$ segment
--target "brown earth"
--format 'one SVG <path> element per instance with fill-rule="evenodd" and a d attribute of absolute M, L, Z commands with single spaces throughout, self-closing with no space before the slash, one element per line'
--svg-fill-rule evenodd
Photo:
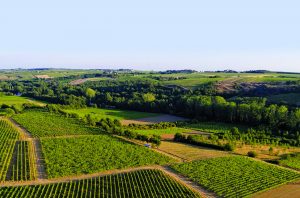
<path fill-rule="evenodd" d="M 300 198 L 300 181 L 297 182 L 289 183 L 273 189 L 260 193 L 257 194 L 252 197 L 257 198 Z"/>

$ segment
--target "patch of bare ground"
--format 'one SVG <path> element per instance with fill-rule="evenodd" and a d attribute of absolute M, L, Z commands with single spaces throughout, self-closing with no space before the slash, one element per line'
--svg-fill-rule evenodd
<path fill-rule="evenodd" d="M 296 181 L 298 182 L 292 182 L 267 191 L 262 192 L 254 195 L 253 197 L 256 198 L 299 198 L 300 196 L 300 181 Z"/>
<path fill-rule="evenodd" d="M 185 121 L 189 119 L 181 117 L 177 116 L 171 115 L 164 114 L 166 115 L 162 115 L 151 117 L 143 118 L 132 120 L 123 120 L 120 122 L 124 125 L 133 124 L 131 123 L 138 124 L 144 124 L 144 125 L 148 124 L 152 124 L 162 122 L 168 122 Z"/>
<path fill-rule="evenodd" d="M 235 87 L 238 80 L 239 82 L 240 78 L 236 77 L 234 78 L 232 78 L 226 79 L 217 83 L 216 85 L 216 89 L 218 93 L 226 93 L 230 92 L 230 93 L 235 91 Z"/>

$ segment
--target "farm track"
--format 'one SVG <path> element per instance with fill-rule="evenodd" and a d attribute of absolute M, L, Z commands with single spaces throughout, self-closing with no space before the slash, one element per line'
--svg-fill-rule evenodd
<path fill-rule="evenodd" d="M 47 177 L 44 159 L 43 156 L 41 144 L 39 139 L 33 137 L 27 130 L 14 120 L 11 118 L 9 118 L 9 120 L 16 128 L 20 133 L 21 140 L 31 141 L 32 142 L 34 154 L 33 154 L 35 162 L 37 173 L 37 179 L 39 180 L 43 179 L 47 179 Z"/>

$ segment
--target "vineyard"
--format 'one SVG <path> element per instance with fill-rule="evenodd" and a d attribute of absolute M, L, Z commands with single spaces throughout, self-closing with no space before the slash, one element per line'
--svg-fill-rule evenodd
<path fill-rule="evenodd" d="M 143 170 L 127 173 L 99 177 L 65 183 L 59 183 L 44 185 L 13 187 L 6 187 L 0 188 L 0 197 L 5 197 L 10 198 L 17 197 L 21 198 L 30 197 L 81 197 L 79 198 L 88 197 L 117 197 L 121 198 L 132 197 L 147 197 L 151 198 L 156 197 L 174 197 L 187 198 L 198 197 L 198 195 L 184 186 L 175 181 L 160 171 L 156 170 Z"/>
<path fill-rule="evenodd" d="M 248 158 L 235 156 L 236 157 L 223 157 L 197 161 L 188 163 L 178 164 L 172 166 L 175 170 L 185 175 L 206 188 L 214 192 L 219 196 L 226 197 L 244 197 L 257 192 L 291 181 L 295 179 L 300 178 L 300 174 L 292 171 L 261 162 L 256 161 Z"/>
<path fill-rule="evenodd" d="M 0 181 L 4 181 L 6 179 L 6 175 L 9 167 L 10 161 L 12 157 L 15 144 L 19 137 L 19 133 L 18 132 L 7 120 L 1 119 L 0 120 Z"/>
<path fill-rule="evenodd" d="M 165 164 L 172 161 L 171 159 L 158 153 L 152 151 L 147 148 L 125 142 L 113 137 L 105 135 L 99 135 L 95 136 L 89 136 L 73 138 L 42 138 L 41 141 L 46 163 L 48 178 L 54 178 L 73 175 L 100 172 L 106 170 L 118 169 L 153 164 Z"/>
<path fill-rule="evenodd" d="M 32 147 L 32 142 L 26 141 L 18 141 L 16 144 L 15 148 L 15 152 L 13 158 L 11 162 L 10 169 L 8 172 L 7 176 L 7 180 L 17 181 L 21 181 L 32 180 L 36 178 L 35 164 L 34 159 L 32 155 L 33 154 Z"/>
<path fill-rule="evenodd" d="M 37 110 L 31 110 L 25 112 L 21 114 L 18 114 L 13 117 L 16 121 L 26 128 L 34 137 L 50 137 L 68 135 L 85 135 L 98 134 L 102 132 L 95 128 L 86 126 L 81 124 L 77 119 L 73 118 L 67 118 L 57 114 L 52 113 L 52 114 L 45 111 Z"/>
<path fill-rule="evenodd" d="M 189 129 L 174 127 L 170 127 L 172 128 L 162 129 L 145 129 L 133 130 L 139 134 L 150 135 L 156 135 L 171 134 L 182 133 L 186 132 L 190 132 L 193 131 Z"/>
<path fill-rule="evenodd" d="M 187 124 L 182 127 L 186 128 L 191 129 L 204 132 L 210 132 L 214 133 L 223 132 L 228 132 L 234 127 L 236 127 L 240 130 L 238 131 L 242 131 L 242 132 L 247 130 L 247 127 L 246 127 L 242 125 L 232 124 L 228 123 L 212 122 L 198 122 L 200 123 Z"/>

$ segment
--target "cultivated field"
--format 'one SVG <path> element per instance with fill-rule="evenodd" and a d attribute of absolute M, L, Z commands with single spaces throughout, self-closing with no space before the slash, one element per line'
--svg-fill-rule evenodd
<path fill-rule="evenodd" d="M 166 141 L 162 141 L 161 145 L 159 146 L 159 150 L 160 150 L 178 157 L 184 160 L 189 161 L 203 159 L 219 157 L 227 156 L 230 155 L 229 153 L 208 148 L 191 145 L 180 143 Z"/>
<path fill-rule="evenodd" d="M 45 158 L 48 177 L 53 178 L 99 172 L 107 170 L 120 169 L 124 169 L 124 168 L 155 164 L 165 164 L 173 161 L 171 159 L 158 153 L 152 151 L 145 147 L 135 145 L 107 135 L 98 135 L 96 136 L 91 136 L 72 138 L 45 138 L 41 139 L 42 146 Z"/>
<path fill-rule="evenodd" d="M 12 158 L 15 144 L 19 137 L 19 134 L 17 130 L 6 120 L 0 118 L 0 181 L 4 181 L 6 179 L 6 175 L 8 171 L 10 162 Z"/>
<path fill-rule="evenodd" d="M 296 179 L 300 179 L 300 173 L 299 173 L 262 162 L 257 161 L 246 157 L 240 157 L 236 156 L 234 157 L 223 157 L 196 161 L 188 163 L 176 164 L 171 166 L 177 171 L 190 178 L 206 188 L 214 192 L 219 196 L 226 197 L 241 197 L 248 196 L 252 194 Z"/>
<path fill-rule="evenodd" d="M 108 118 L 121 120 L 136 119 L 149 117 L 158 116 L 159 114 L 143 112 L 131 111 L 122 110 L 114 109 L 109 109 L 91 108 L 86 108 L 82 109 L 68 109 L 64 110 L 65 112 L 72 113 L 76 113 L 81 117 L 83 117 L 89 114 L 93 117 L 99 120 L 102 118 Z"/>
<path fill-rule="evenodd" d="M 16 121 L 24 127 L 35 137 L 51 137 L 69 135 L 82 135 L 101 134 L 101 130 L 93 127 L 86 126 L 81 123 L 77 119 L 73 118 L 67 118 L 60 115 L 39 110 L 31 110 L 25 112 L 21 114 L 18 114 L 13 117 Z"/>
<path fill-rule="evenodd" d="M 82 180 L 63 183 L 57 183 L 44 185 L 13 187 L 6 187 L 0 188 L 0 196 L 10 198 L 17 197 L 21 198 L 30 197 L 103 197 L 118 197 L 122 198 L 131 197 L 147 197 L 151 198 L 156 197 L 174 197 L 187 198 L 200 197 L 189 189 L 174 180 L 160 171 L 156 170 L 142 170 L 140 171 L 133 171 L 133 172 L 99 177 Z"/>
<path fill-rule="evenodd" d="M 245 132 L 247 129 L 247 127 L 242 125 L 226 123 L 216 122 L 198 122 L 200 123 L 189 124 L 182 126 L 185 128 L 196 130 L 202 132 L 209 132 L 213 133 L 224 132 L 229 132 L 233 127 L 237 127 L 238 128 L 240 132 Z"/>
<path fill-rule="evenodd" d="M 32 147 L 31 142 L 27 141 L 18 141 L 15 146 L 14 156 L 13 157 L 11 161 L 10 168 L 7 175 L 7 180 L 17 181 L 21 181 L 32 180 L 36 178 L 35 168 L 35 164 L 34 159 L 32 155 Z"/>
<path fill-rule="evenodd" d="M 189 129 L 174 127 L 170 127 L 172 128 L 162 129 L 145 129 L 133 130 L 136 132 L 140 134 L 149 135 L 157 135 L 172 134 L 188 132 L 189 132 L 193 131 Z"/>

